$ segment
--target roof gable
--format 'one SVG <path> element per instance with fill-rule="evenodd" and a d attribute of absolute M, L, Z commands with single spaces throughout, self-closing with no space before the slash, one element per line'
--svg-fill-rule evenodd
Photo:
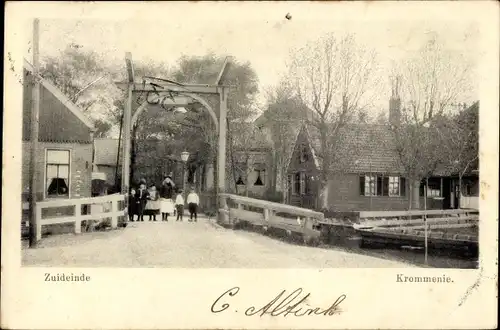
<path fill-rule="evenodd" d="M 77 106 L 72 102 L 57 88 L 47 80 L 40 78 L 40 88 L 39 141 L 70 142 L 81 142 L 88 143 L 92 141 L 91 134 L 95 129 L 91 123 Z M 27 61 L 24 62 L 23 101 L 23 139 L 26 140 L 30 138 L 31 126 L 31 116 L 33 81 L 34 77 L 32 76 L 33 68 Z"/>

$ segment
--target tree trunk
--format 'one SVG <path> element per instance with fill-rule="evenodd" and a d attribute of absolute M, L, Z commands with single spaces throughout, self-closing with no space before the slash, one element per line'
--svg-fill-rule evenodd
<path fill-rule="evenodd" d="M 420 187 L 420 180 L 412 180 L 411 187 L 412 187 L 411 192 L 411 203 L 412 201 L 411 209 L 415 209 L 416 210 L 420 209 L 420 193 L 419 195 Z"/>
<path fill-rule="evenodd" d="M 213 197 L 212 202 L 210 206 L 215 208 L 213 209 L 217 211 L 219 203 L 217 199 L 217 194 L 219 185 L 218 184 L 218 172 L 217 161 L 217 157 L 213 157 L 212 162 L 213 160 L 213 190 L 212 188 Z"/>
<path fill-rule="evenodd" d="M 461 205 L 462 195 L 462 173 L 459 173 L 458 191 L 458 198 L 457 205 L 457 209 L 461 209 Z"/>
<path fill-rule="evenodd" d="M 227 134 L 229 142 L 229 151 L 231 167 L 231 171 L 233 175 L 233 179 L 234 183 L 235 191 L 236 194 L 239 194 L 237 182 L 238 179 L 236 169 L 234 157 L 234 148 L 233 144 L 232 133 L 230 129 L 229 120 L 228 118 L 227 120 Z"/>
<path fill-rule="evenodd" d="M 327 123 L 323 122 L 320 128 L 321 148 L 323 156 L 321 176 L 320 181 L 320 204 L 320 210 L 328 210 L 328 184 L 330 164 L 331 160 L 330 159 L 330 153 L 328 149 L 328 144 L 327 140 L 328 136 L 328 128 Z"/>
<path fill-rule="evenodd" d="M 322 181 L 321 179 L 320 194 L 320 209 L 323 210 L 328 210 L 328 180 L 324 179 Z"/>
<path fill-rule="evenodd" d="M 284 177 L 286 178 L 281 177 L 281 184 L 283 188 L 282 191 L 282 203 L 285 204 L 287 203 L 288 199 L 288 193 L 290 188 L 288 187 L 288 183 L 287 176 Z"/>
<path fill-rule="evenodd" d="M 281 161 L 278 162 L 278 158 L 280 158 L 277 152 L 275 151 L 274 150 L 273 156 L 272 173 L 270 173 L 271 185 L 274 191 L 278 191 L 282 190 L 282 181 L 280 178 L 281 173 L 277 173 L 282 171 L 281 170 Z"/>
<path fill-rule="evenodd" d="M 247 155 L 246 164 L 246 172 L 245 170 L 246 176 L 246 190 L 245 194 L 247 198 L 249 195 L 250 186 L 250 182 L 249 177 L 250 177 L 251 169 L 249 155 Z"/>

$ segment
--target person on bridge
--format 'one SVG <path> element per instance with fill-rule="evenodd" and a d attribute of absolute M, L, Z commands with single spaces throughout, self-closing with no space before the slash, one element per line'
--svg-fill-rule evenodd
<path fill-rule="evenodd" d="M 187 199 L 188 209 L 190 214 L 190 218 L 189 221 L 193 221 L 193 214 L 194 216 L 194 221 L 197 222 L 197 210 L 199 203 L 199 197 L 194 188 L 191 188 L 191 192 L 188 194 Z"/>
<path fill-rule="evenodd" d="M 156 187 L 153 183 L 148 191 L 149 193 L 148 199 L 146 204 L 145 209 L 148 213 L 150 222 L 153 218 L 153 221 L 156 221 L 156 214 L 159 213 L 160 207 L 158 192 L 156 191 Z"/>
<path fill-rule="evenodd" d="M 129 221 L 133 222 L 134 220 L 134 215 L 137 214 L 137 203 L 136 192 L 134 188 L 131 188 L 128 198 L 128 211 Z"/>
<path fill-rule="evenodd" d="M 136 203 L 137 207 L 138 221 L 144 221 L 144 218 L 143 218 L 145 206 L 148 199 L 149 194 L 146 188 L 146 184 L 145 183 L 141 183 L 138 191 L 136 195 L 137 195 L 137 201 Z"/>
<path fill-rule="evenodd" d="M 184 204 L 184 199 L 182 194 L 182 190 L 179 190 L 177 194 L 175 203 L 177 214 L 177 220 L 175 221 L 181 221 L 183 220 Z"/>
<path fill-rule="evenodd" d="M 175 185 L 172 179 L 172 173 L 165 176 L 164 180 L 160 188 L 160 210 L 162 214 L 162 221 L 168 221 L 168 215 L 174 213 L 174 203 L 172 199 Z"/>

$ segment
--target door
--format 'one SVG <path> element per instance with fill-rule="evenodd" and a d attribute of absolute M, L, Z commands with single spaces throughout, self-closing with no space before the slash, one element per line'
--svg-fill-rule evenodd
<path fill-rule="evenodd" d="M 452 208 L 452 180 L 449 178 L 443 178 L 443 194 L 442 196 L 444 197 L 443 202 L 443 209 L 448 209 Z"/>
<path fill-rule="evenodd" d="M 455 202 L 454 207 L 455 209 L 459 209 L 460 207 L 460 188 L 458 182 L 458 180 L 454 180 L 453 183 L 453 187 Z"/>

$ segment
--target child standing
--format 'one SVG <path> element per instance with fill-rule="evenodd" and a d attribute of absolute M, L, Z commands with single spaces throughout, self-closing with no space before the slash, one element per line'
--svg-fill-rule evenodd
<path fill-rule="evenodd" d="M 199 203 L 199 197 L 195 191 L 193 187 L 187 197 L 187 199 L 188 209 L 190 214 L 190 218 L 189 221 L 193 221 L 193 214 L 194 216 L 194 221 L 197 222 L 197 210 Z"/>
<path fill-rule="evenodd" d="M 136 197 L 136 192 L 134 188 L 133 187 L 130 191 L 128 198 L 128 211 L 129 221 L 133 222 L 134 220 L 134 216 L 137 212 Z"/>
<path fill-rule="evenodd" d="M 184 201 L 184 199 L 182 195 L 182 190 L 179 190 L 177 195 L 176 198 L 175 203 L 177 214 L 177 220 L 175 221 L 182 221 L 183 219 Z"/>
<path fill-rule="evenodd" d="M 149 190 L 148 192 L 149 194 L 145 209 L 148 213 L 150 222 L 153 218 L 153 221 L 156 221 L 156 214 L 159 213 L 160 206 L 159 205 L 159 198 L 158 194 L 156 190 L 156 186 L 152 185 Z"/>

